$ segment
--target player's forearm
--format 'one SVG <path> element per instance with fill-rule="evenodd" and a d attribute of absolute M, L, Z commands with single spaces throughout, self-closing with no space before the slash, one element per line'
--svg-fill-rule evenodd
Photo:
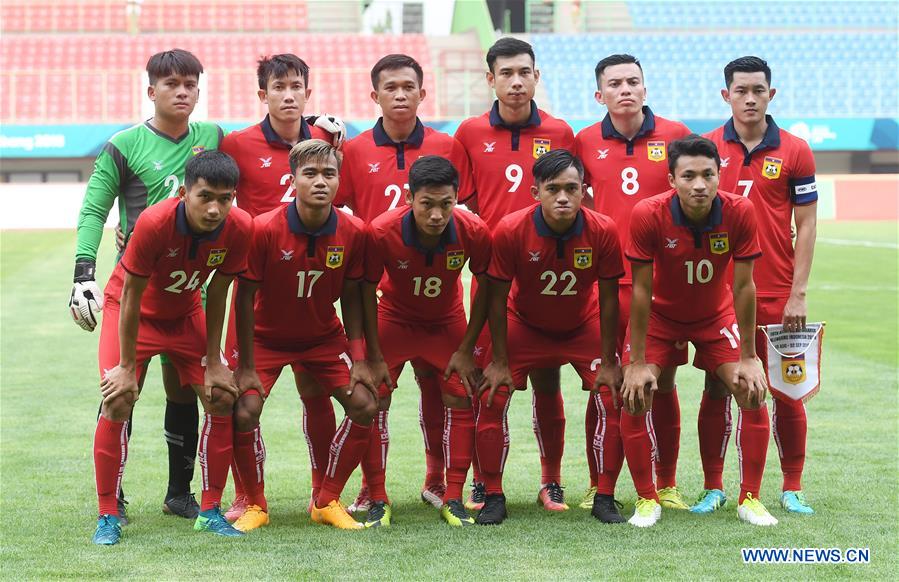
<path fill-rule="evenodd" d="M 604 280 L 600 281 L 599 290 L 601 344 L 603 363 L 614 363 L 616 359 L 617 331 L 619 315 L 618 280 Z"/>
<path fill-rule="evenodd" d="M 224 322 L 227 299 L 227 294 L 232 278 L 220 275 L 216 272 L 207 287 L 206 312 L 206 328 L 207 344 L 206 348 L 207 362 L 220 361 L 222 331 Z"/>
<path fill-rule="evenodd" d="M 477 278 L 478 287 L 473 301 L 471 305 L 471 312 L 465 334 L 459 347 L 459 351 L 471 352 L 474 348 L 478 338 L 487 320 L 488 306 L 488 293 L 489 283 L 484 275 Z"/>
<path fill-rule="evenodd" d="M 378 311 L 377 292 L 377 285 L 366 282 L 363 282 L 361 288 L 362 311 L 363 323 L 363 331 L 366 343 L 367 359 L 371 361 L 383 361 L 383 356 L 379 343 L 377 309 Z"/>
<path fill-rule="evenodd" d="M 741 358 L 756 358 L 755 342 L 756 324 L 756 294 L 755 285 L 750 276 L 749 280 L 734 284 L 734 307 L 740 334 L 741 348 Z"/>
<path fill-rule="evenodd" d="M 791 291 L 791 295 L 805 298 L 813 260 L 816 237 L 816 222 L 812 216 L 812 219 L 801 222 L 797 225 L 797 236 L 794 253 L 794 262 L 793 279 Z"/>
<path fill-rule="evenodd" d="M 96 161 L 94 170 L 88 182 L 85 194 L 79 214 L 77 229 L 76 257 L 96 260 L 106 221 L 118 195 L 118 173 L 108 153 L 102 152 Z"/>
<path fill-rule="evenodd" d="M 120 351 L 119 367 L 134 371 L 136 367 L 136 349 L 139 326 L 141 297 L 149 279 L 136 278 L 126 273 L 122 291 L 118 331 Z"/>
<path fill-rule="evenodd" d="M 500 364 L 508 364 L 507 341 L 507 306 L 509 291 L 512 284 L 499 281 L 490 280 L 488 286 L 488 319 L 491 336 L 493 356 L 493 361 Z"/>
<path fill-rule="evenodd" d="M 340 299 L 342 317 L 346 336 L 350 341 L 363 339 L 364 335 L 363 308 L 361 294 L 361 284 L 357 281 L 350 281 L 345 283 L 343 289 Z"/>
<path fill-rule="evenodd" d="M 645 364 L 645 355 L 646 337 L 648 329 L 648 321 L 651 308 L 652 292 L 652 265 L 648 264 L 632 262 L 633 283 L 629 322 L 630 336 L 630 363 L 636 363 Z"/>
<path fill-rule="evenodd" d="M 253 339 L 255 322 L 254 303 L 254 297 L 257 286 L 253 282 L 241 281 L 237 288 L 237 298 L 235 303 L 236 315 L 236 324 L 239 359 L 239 366 L 248 369 L 254 369 L 255 365 Z"/>

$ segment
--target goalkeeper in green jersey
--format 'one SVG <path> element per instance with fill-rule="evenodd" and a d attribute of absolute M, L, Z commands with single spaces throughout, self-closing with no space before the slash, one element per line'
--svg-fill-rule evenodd
<path fill-rule="evenodd" d="M 94 331 L 104 297 L 95 279 L 96 257 L 106 221 L 114 203 L 118 202 L 119 226 L 124 233 L 126 242 L 140 213 L 147 207 L 177 194 L 184 180 L 184 166 L 191 157 L 205 150 L 217 150 L 223 137 L 223 130 L 215 124 L 188 120 L 199 98 L 198 77 L 203 71 L 202 65 L 194 55 L 184 50 L 176 49 L 153 55 L 146 65 L 149 81 L 147 93 L 154 106 L 154 116 L 145 122 L 117 133 L 106 144 L 96 160 L 78 219 L 74 280 L 69 305 L 73 319 L 83 330 Z M 193 390 L 182 390 L 177 370 L 162 356 L 162 373 L 167 399 L 163 434 L 168 444 L 169 468 L 168 488 L 163 505 L 163 512 L 196 519 L 199 507 L 190 490 L 197 447 L 198 407 Z M 125 518 L 125 497 L 119 490 L 119 518 Z"/>

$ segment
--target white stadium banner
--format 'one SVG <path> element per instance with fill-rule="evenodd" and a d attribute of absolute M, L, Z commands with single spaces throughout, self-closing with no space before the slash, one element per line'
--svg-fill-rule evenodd
<path fill-rule="evenodd" d="M 767 349 L 768 363 L 766 373 L 772 393 L 788 397 L 793 400 L 807 402 L 819 391 L 821 360 L 825 322 L 807 323 L 804 330 L 797 332 L 784 331 L 782 324 L 759 326 L 767 338 Z"/>

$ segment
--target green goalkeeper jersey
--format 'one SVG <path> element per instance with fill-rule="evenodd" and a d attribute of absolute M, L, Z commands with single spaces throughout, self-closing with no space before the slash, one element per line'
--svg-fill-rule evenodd
<path fill-rule="evenodd" d="M 187 132 L 177 139 L 164 135 L 146 122 L 117 133 L 105 145 L 95 162 L 78 219 L 76 257 L 95 260 L 106 221 L 116 199 L 118 200 L 119 224 L 126 234 L 131 232 L 140 213 L 149 206 L 176 195 L 184 179 L 184 169 L 188 160 L 199 152 L 218 149 L 224 134 L 220 126 L 205 122 L 191 122 Z"/>

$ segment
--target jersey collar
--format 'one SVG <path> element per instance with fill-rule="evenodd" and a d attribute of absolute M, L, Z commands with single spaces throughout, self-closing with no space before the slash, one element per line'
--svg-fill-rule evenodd
<path fill-rule="evenodd" d="M 263 135 L 270 146 L 282 147 L 287 149 L 291 149 L 292 145 L 281 138 L 272 127 L 268 113 L 259 125 Z M 300 142 L 311 138 L 311 132 L 308 125 L 302 115 L 300 118 L 300 130 L 298 142 Z"/>
<path fill-rule="evenodd" d="M 493 105 L 489 113 L 489 122 L 492 127 L 499 127 L 512 130 L 527 127 L 539 127 L 541 124 L 541 120 L 537 106 L 534 100 L 531 100 L 531 111 L 530 116 L 527 122 L 521 125 L 517 125 L 507 124 L 502 118 L 499 113 L 499 101 L 495 100 Z"/>
<path fill-rule="evenodd" d="M 157 136 L 173 143 L 178 144 L 188 137 L 191 133 L 191 127 L 192 126 L 188 125 L 188 129 L 185 133 L 178 137 L 174 138 L 166 134 L 161 132 L 151 125 L 150 120 L 144 121 L 144 126 Z"/>
<path fill-rule="evenodd" d="M 338 222 L 337 212 L 332 205 L 328 219 L 317 231 L 310 231 L 303 223 L 300 217 L 295 203 L 289 203 L 286 208 L 288 225 L 292 233 L 299 235 L 317 236 L 332 235 L 336 233 Z"/>
<path fill-rule="evenodd" d="M 446 227 L 441 236 L 440 242 L 436 248 L 428 249 L 422 246 L 418 237 L 412 209 L 410 208 L 403 217 L 401 222 L 402 238 L 405 245 L 414 248 L 420 252 L 427 255 L 440 254 L 445 252 L 448 245 L 458 243 L 458 237 L 455 225 L 454 217 L 451 216 Z"/>
<path fill-rule="evenodd" d="M 216 241 L 224 228 L 227 218 L 213 231 L 202 233 L 196 233 L 191 229 L 187 220 L 186 213 L 185 203 L 182 199 L 176 207 L 176 229 L 181 235 L 190 237 L 196 241 Z"/>
<path fill-rule="evenodd" d="M 691 224 L 680 206 L 678 195 L 675 190 L 669 205 L 673 220 L 675 225 L 689 228 L 694 231 L 701 232 L 711 231 L 722 223 L 722 204 L 720 196 L 716 194 L 713 200 L 711 210 L 704 225 L 697 227 Z"/>
<path fill-rule="evenodd" d="M 402 144 L 407 144 L 418 148 L 422 145 L 424 137 L 424 127 L 420 119 L 416 118 L 416 125 L 409 137 L 405 140 L 400 142 L 394 142 L 388 135 L 384 129 L 383 124 L 383 118 L 379 118 L 376 123 L 373 129 L 373 135 L 374 141 L 377 146 L 382 146 L 391 145 L 396 147 Z"/>
<path fill-rule="evenodd" d="M 652 132 L 655 128 L 655 120 L 654 115 L 649 106 L 643 106 L 642 109 L 644 115 L 644 119 L 640 129 L 633 139 L 629 140 L 616 129 L 612 123 L 610 115 L 607 113 L 602 122 L 602 133 L 603 139 L 609 139 L 614 138 L 626 142 L 631 143 L 639 138 Z"/>
<path fill-rule="evenodd" d="M 583 211 L 579 209 L 574 224 L 564 233 L 558 234 L 552 230 L 546 222 L 542 212 L 541 205 L 537 204 L 533 213 L 533 221 L 538 235 L 543 237 L 554 238 L 565 241 L 582 234 L 585 220 Z"/>
<path fill-rule="evenodd" d="M 781 146 L 780 130 L 772 116 L 766 115 L 767 128 L 762 140 L 760 143 L 753 151 L 764 149 L 775 149 Z M 733 118 L 731 117 L 725 124 L 723 130 L 723 137 L 726 141 L 742 143 L 735 129 Z"/>

